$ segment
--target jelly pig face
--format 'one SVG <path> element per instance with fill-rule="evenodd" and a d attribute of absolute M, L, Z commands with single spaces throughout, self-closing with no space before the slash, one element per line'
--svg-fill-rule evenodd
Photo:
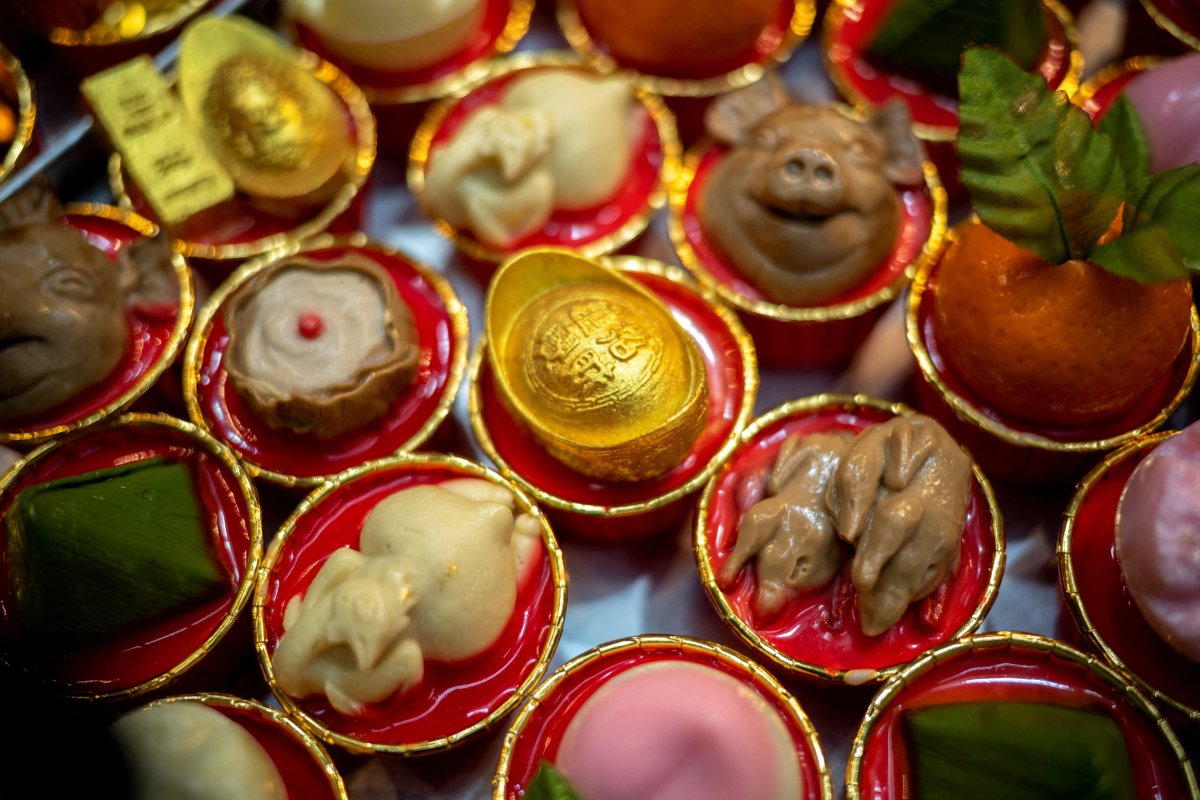
<path fill-rule="evenodd" d="M 788 103 L 780 90 L 756 85 L 750 101 L 736 96 L 710 110 L 709 131 L 732 147 L 711 173 L 699 207 L 704 230 L 747 279 L 775 301 L 793 305 L 816 304 L 835 296 L 862 282 L 891 251 L 900 225 L 901 207 L 894 183 L 912 184 L 921 182 L 922 151 L 911 130 L 906 109 L 900 104 L 886 106 L 861 123 L 833 108 Z"/>

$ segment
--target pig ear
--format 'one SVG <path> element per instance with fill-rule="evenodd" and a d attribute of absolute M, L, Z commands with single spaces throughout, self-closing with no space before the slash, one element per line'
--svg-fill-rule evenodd
<path fill-rule="evenodd" d="M 63 210 L 48 181 L 44 175 L 39 175 L 29 185 L 0 204 L 0 229 L 41 222 L 55 221 L 63 217 Z"/>
<path fill-rule="evenodd" d="M 176 275 L 171 262 L 172 254 L 166 240 L 160 237 L 136 239 L 118 255 L 118 266 L 122 287 L 128 303 L 155 307 L 172 305 L 178 302 L 179 292 Z"/>
<path fill-rule="evenodd" d="M 734 92 L 717 97 L 709 106 L 705 115 L 705 126 L 710 135 L 724 144 L 736 144 L 763 118 L 788 104 L 790 99 L 786 88 L 774 73 L 768 72 L 758 81 Z"/>
<path fill-rule="evenodd" d="M 925 156 L 923 147 L 912 131 L 911 119 L 906 105 L 900 99 L 892 99 L 871 113 L 868 125 L 879 134 L 885 145 L 884 174 L 891 182 L 903 185 L 921 184 L 923 178 L 922 164 Z"/>

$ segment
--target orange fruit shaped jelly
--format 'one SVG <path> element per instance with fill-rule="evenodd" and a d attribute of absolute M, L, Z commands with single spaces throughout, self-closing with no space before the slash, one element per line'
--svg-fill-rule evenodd
<path fill-rule="evenodd" d="M 938 342 L 955 374 L 996 409 L 1034 422 L 1053 424 L 1085 424 L 1114 416 L 1129 407 L 1173 362 L 1189 336 L 1192 293 L 1187 279 L 1158 284 L 1145 284 L 1112 274 L 1085 260 L 1070 260 L 1058 266 L 1010 242 L 979 222 L 967 223 L 943 256 L 936 282 Z"/>

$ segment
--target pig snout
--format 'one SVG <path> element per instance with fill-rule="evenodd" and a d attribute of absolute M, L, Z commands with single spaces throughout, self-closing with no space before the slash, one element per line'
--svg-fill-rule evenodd
<path fill-rule="evenodd" d="M 760 199 L 770 207 L 797 217 L 818 217 L 832 215 L 841 208 L 845 192 L 840 166 L 834 158 L 823 150 L 811 147 L 793 147 L 782 149 L 773 155 L 766 167 Z"/>

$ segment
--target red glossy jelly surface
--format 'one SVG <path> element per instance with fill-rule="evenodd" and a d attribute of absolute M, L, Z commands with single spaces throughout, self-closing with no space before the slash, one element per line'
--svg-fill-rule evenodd
<path fill-rule="evenodd" d="M 191 466 L 199 499 L 210 518 L 213 551 L 227 575 L 227 595 L 203 603 L 187 611 L 137 631 L 68 655 L 55 676 L 76 692 L 102 694 L 132 688 L 168 672 L 199 650 L 231 610 L 252 549 L 248 502 L 233 474 L 186 433 L 154 424 L 103 428 L 66 442 L 27 467 L 0 498 L 0 516 L 6 514 L 20 491 L 44 482 L 156 457 L 182 460 Z M 0 533 L 5 545 L 0 552 L 0 636 L 9 641 L 19 634 L 20 625 L 9 576 L 6 526 Z"/>
<path fill-rule="evenodd" d="M 334 261 L 352 251 L 378 262 L 394 280 L 402 300 L 412 312 L 421 354 L 413 381 L 393 401 L 385 416 L 363 427 L 328 440 L 271 427 L 257 417 L 232 386 L 223 367 L 229 341 L 224 321 L 224 303 L 214 316 L 198 364 L 197 394 L 204 421 L 215 436 L 252 464 L 275 473 L 306 478 L 331 475 L 370 460 L 385 457 L 403 449 L 437 410 L 449 383 L 458 343 L 455 339 L 452 318 L 436 288 L 404 257 L 375 250 L 337 247 L 306 252 L 304 257 L 323 262 Z"/>
<path fill-rule="evenodd" d="M 864 299 L 884 289 L 900 277 L 911 263 L 919 257 L 922 248 L 929 237 L 932 225 L 932 202 L 924 186 L 918 187 L 898 187 L 902 216 L 895 244 L 884 262 L 861 284 L 820 304 L 825 307 L 841 305 Z M 683 226 L 686 238 L 704 268 L 720 283 L 745 298 L 756 301 L 776 302 L 744 278 L 735 264 L 729 261 L 716 243 L 708 238 L 703 228 L 698 210 L 710 174 L 729 150 L 724 145 L 714 145 L 704 152 L 697 165 L 693 181 L 689 187 L 683 214 Z"/>
<path fill-rule="evenodd" d="M 128 393 L 145 387 L 139 386 L 167 354 L 168 345 L 179 317 L 178 302 L 167 306 L 134 305 L 126 310 L 129 340 L 124 354 L 108 378 L 65 403 L 37 416 L 5 425 L 6 431 L 14 433 L 33 432 L 74 423 L 116 402 Z M 75 214 L 66 216 L 66 224 L 82 232 L 88 241 L 114 259 L 120 251 L 134 241 L 143 238 L 142 234 L 119 222 L 95 216 Z"/>
<path fill-rule="evenodd" d="M 637 103 L 634 124 L 633 156 L 628 174 L 613 197 L 593 208 L 577 210 L 556 209 L 542 229 L 528 235 L 505 248 L 506 252 L 513 253 L 529 247 L 544 246 L 579 247 L 614 233 L 636 216 L 650 212 L 649 202 L 658 185 L 664 158 L 663 147 L 654 120 L 644 106 Z M 473 111 L 483 106 L 498 104 L 509 83 L 518 77 L 530 75 L 537 67 L 503 75 L 476 89 L 453 105 L 432 137 L 430 149 L 430 164 L 437 159 L 437 150 L 448 142 Z M 580 72 L 589 75 L 595 74 L 581 67 Z"/>
<path fill-rule="evenodd" d="M 995 541 L 991 530 L 992 518 L 981 486 L 974 482 L 958 565 L 945 584 L 945 590 L 911 605 L 899 623 L 880 636 L 869 637 L 860 630 L 857 601 L 835 609 L 839 584 L 849 584 L 849 559 L 833 585 L 813 591 L 790 603 L 777 618 L 764 625 L 756 622 L 751 603 L 756 585 L 753 567 L 743 567 L 734 586 L 725 595 L 738 617 L 747 622 L 766 642 L 791 659 L 833 670 L 880 669 L 904 663 L 923 651 L 949 640 L 977 609 L 985 594 L 995 554 Z M 831 406 L 779 420 L 759 433 L 750 444 L 741 446 L 716 478 L 717 483 L 707 511 L 708 557 L 716 574 L 733 550 L 742 513 L 737 504 L 738 486 L 745 477 L 770 469 L 784 440 L 789 436 L 841 430 L 857 432 L 890 419 L 891 413 L 868 408 Z M 940 614 L 931 614 L 934 597 L 945 600 Z"/>
<path fill-rule="evenodd" d="M 897 0 L 857 0 L 852 6 L 841 10 L 841 25 L 828 37 L 825 53 L 831 70 L 836 71 L 852 90 L 872 105 L 879 105 L 893 97 L 901 97 L 907 104 L 914 121 L 919 124 L 952 129 L 957 129 L 957 99 L 929 91 L 914 80 L 882 71 L 873 65 L 864 54 L 878 27 L 885 20 Z M 1070 47 L 1062 24 L 1047 10 L 1046 19 L 1049 37 L 1037 68 L 1052 88 L 1056 88 L 1067 76 L 1070 66 Z"/>
<path fill-rule="evenodd" d="M 212 703 L 213 708 L 239 724 L 250 733 L 271 759 L 283 780 L 288 800 L 329 800 L 337 797 L 327 775 L 320 764 L 294 733 L 284 728 L 266 714 L 256 709 L 247 709 Z"/>
<path fill-rule="evenodd" d="M 1152 452 L 1152 448 L 1144 448 L 1129 455 L 1108 469 L 1091 488 L 1076 515 L 1071 545 L 1071 558 L 1080 600 L 1099 635 L 1133 674 L 1174 700 L 1192 709 L 1200 709 L 1200 665 L 1182 656 L 1162 640 L 1146 622 L 1129 593 L 1117 556 L 1115 542 L 1115 521 L 1121 493 L 1136 466 Z"/>
<path fill-rule="evenodd" d="M 697 343 L 706 371 L 709 388 L 707 424 L 687 456 L 677 467 L 657 478 L 634 482 L 605 481 L 589 477 L 567 467 L 544 450 L 511 415 L 501 399 L 486 359 L 479 373 L 479 398 L 482 418 L 500 458 L 524 480 L 544 491 L 569 502 L 608 507 L 622 506 L 652 500 L 682 486 L 705 468 L 730 436 L 742 407 L 745 386 L 744 365 L 736 339 L 719 315 L 694 291 L 667 278 L 646 273 L 629 272 L 628 276 L 640 282 L 652 291 L 667 305 L 675 319 Z"/>
<path fill-rule="evenodd" d="M 350 77 L 353 82 L 364 89 L 382 91 L 399 90 L 420 86 L 449 76 L 479 60 L 495 53 L 513 7 L 517 3 L 513 0 L 485 0 L 483 17 L 479 26 L 460 50 L 433 64 L 418 69 L 387 71 L 371 69 L 351 64 L 333 53 L 325 46 L 317 32 L 303 24 L 295 25 L 297 40 L 300 45 L 337 66 Z"/>
<path fill-rule="evenodd" d="M 605 42 L 594 33 L 595 24 L 590 24 L 586 16 L 581 11 L 579 20 L 587 31 L 593 46 L 601 53 L 617 62 L 617 66 L 652 75 L 683 80 L 701 80 L 718 77 L 751 64 L 765 64 L 778 51 L 787 35 L 797 4 L 794 0 L 781 0 L 776 16 L 761 32 L 751 46 L 727 58 L 715 59 L 698 52 L 681 53 L 675 60 L 674 69 L 664 70 L 658 65 L 648 65 L 635 59 L 617 58 L 610 51 Z"/>
<path fill-rule="evenodd" d="M 886 707 L 867 740 L 860 773 L 860 797 L 864 800 L 898 800 L 910 796 L 911 774 L 902 720 L 907 709 L 939 704 L 985 702 L 1033 702 L 1092 708 L 1112 715 L 1124 733 L 1129 750 L 1137 796 L 1146 800 L 1172 800 L 1188 796 L 1180 767 L 1150 721 L 1125 700 L 1123 691 L 1099 679 L 1083 665 L 1014 644 L 1011 648 L 997 648 L 956 655 L 916 678 Z"/>
<path fill-rule="evenodd" d="M 1093 95 L 1081 106 L 1094 121 L 1102 118 L 1116 99 L 1124 90 L 1126 86 L 1140 74 L 1142 70 L 1131 70 L 1116 77 L 1112 80 L 1097 88 Z"/>
<path fill-rule="evenodd" d="M 1145 390 L 1134 405 L 1113 417 L 1084 425 L 1058 426 L 1025 420 L 993 408 L 985 399 L 968 387 L 952 369 L 943 355 L 938 340 L 936 311 L 937 307 L 937 264 L 929 273 L 926 291 L 922 294 L 917 312 L 918 328 L 921 342 L 927 350 L 936 372 L 949 389 L 963 399 L 980 414 L 1013 430 L 1037 435 L 1058 442 L 1079 442 L 1096 441 L 1120 436 L 1149 422 L 1169 404 L 1184 382 L 1194 355 L 1192 337 L 1163 375 Z"/>
<path fill-rule="evenodd" d="M 522 579 L 512 617 L 496 644 L 475 659 L 451 663 L 426 661 L 424 678 L 416 687 L 377 703 L 368 704 L 362 716 L 347 716 L 333 709 L 322 695 L 294 701 L 305 714 L 332 731 L 369 743 L 385 745 L 410 745 L 444 738 L 483 721 L 512 696 L 537 665 L 550 636 L 554 613 L 554 583 L 549 555 L 543 549 L 543 559 Z M 395 466 L 363 475 L 334 489 L 297 521 L 268 577 L 263 611 L 268 651 L 273 653 L 283 632 L 282 617 L 288 601 L 303 594 L 331 552 L 341 547 L 358 547 L 362 526 L 369 512 L 385 498 L 407 487 L 473 476 L 445 467 L 418 464 Z"/>
<path fill-rule="evenodd" d="M 522 796 L 542 760 L 555 761 L 563 734 L 580 707 L 609 680 L 622 672 L 643 664 L 662 661 L 685 661 L 717 669 L 743 682 L 769 705 L 778 711 L 794 742 L 801 772 L 803 800 L 811 800 L 821 797 L 821 785 L 817 760 L 800 725 L 791 717 L 776 695 L 757 678 L 737 666 L 700 652 L 683 651 L 672 645 L 643 643 L 637 650 L 620 651 L 594 660 L 568 674 L 534 709 L 512 747 L 508 772 L 508 798 L 517 798 Z"/>

